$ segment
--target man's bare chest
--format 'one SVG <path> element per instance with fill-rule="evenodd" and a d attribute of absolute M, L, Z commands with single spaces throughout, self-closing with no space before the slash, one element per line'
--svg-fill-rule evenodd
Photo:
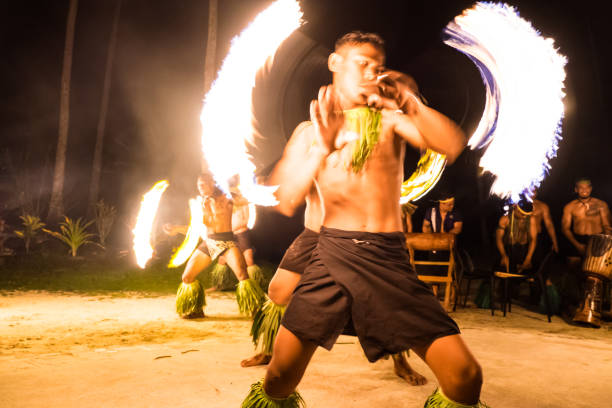
<path fill-rule="evenodd" d="M 574 207 L 572 211 L 572 218 L 579 220 L 594 220 L 599 219 L 602 207 L 596 202 L 577 202 Z"/>

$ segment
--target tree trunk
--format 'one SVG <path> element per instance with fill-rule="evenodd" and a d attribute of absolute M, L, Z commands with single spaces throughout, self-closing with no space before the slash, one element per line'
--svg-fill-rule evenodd
<path fill-rule="evenodd" d="M 63 193 L 67 142 L 69 122 L 70 83 L 76 18 L 78 5 L 78 0 L 70 0 L 66 31 L 62 76 L 61 80 L 60 103 L 59 126 L 58 139 L 54 172 L 51 198 L 49 207 L 48 220 L 52 222 L 56 222 L 63 213 Z"/>
<path fill-rule="evenodd" d="M 216 60 L 217 18 L 218 0 L 209 0 L 208 30 L 205 54 L 204 74 L 203 93 L 203 97 L 208 92 L 216 74 Z M 203 171 L 207 169 L 207 165 L 203 156 L 202 158 L 201 165 Z"/>
<path fill-rule="evenodd" d="M 102 97 L 96 135 L 96 141 L 93 160 L 88 205 L 88 214 L 93 214 L 98 197 L 102 166 L 102 156 L 105 130 L 106 120 L 108 109 L 114 57 L 116 45 L 119 19 L 121 10 L 122 0 L 117 0 L 115 8 L 107 55 Z"/>
<path fill-rule="evenodd" d="M 209 90 L 216 73 L 216 60 L 217 18 L 218 0 L 209 0 L 209 10 L 208 27 L 207 40 L 205 54 L 204 79 L 203 90 L 203 95 L 205 95 Z"/>

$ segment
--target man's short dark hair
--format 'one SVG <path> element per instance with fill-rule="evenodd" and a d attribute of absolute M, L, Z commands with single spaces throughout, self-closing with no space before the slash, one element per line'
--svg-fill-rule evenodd
<path fill-rule="evenodd" d="M 455 198 L 455 194 L 451 191 L 449 190 L 443 189 L 438 192 L 437 197 L 437 201 L 440 202 L 446 202 L 450 200 Z"/>
<path fill-rule="evenodd" d="M 337 40 L 335 44 L 335 51 L 338 51 L 342 46 L 347 45 L 351 45 L 370 44 L 379 49 L 383 54 L 385 53 L 384 44 L 384 40 L 378 34 L 359 31 L 353 31 L 344 35 Z"/>
<path fill-rule="evenodd" d="M 574 184 L 575 186 L 581 183 L 586 183 L 590 185 L 592 185 L 590 178 L 586 177 L 581 177 L 577 178 Z"/>

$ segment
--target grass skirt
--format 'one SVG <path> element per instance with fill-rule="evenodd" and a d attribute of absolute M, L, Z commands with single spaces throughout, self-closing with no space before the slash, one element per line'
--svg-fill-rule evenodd
<path fill-rule="evenodd" d="M 240 408 L 298 408 L 306 406 L 302 398 L 298 392 L 294 391 L 290 396 L 285 399 L 274 399 L 266 394 L 263 388 L 263 380 L 259 381 L 259 382 L 252 384 L 251 389 L 245 400 L 244 400 Z"/>
<path fill-rule="evenodd" d="M 217 262 L 211 271 L 211 280 L 212 286 L 217 288 L 217 290 L 225 291 L 226 290 L 234 290 L 238 282 L 237 278 L 231 269 L 226 265 L 220 265 Z"/>
<path fill-rule="evenodd" d="M 254 316 L 251 333 L 256 349 L 259 347 L 262 353 L 266 355 L 271 355 L 272 353 L 274 342 L 280 326 L 281 320 L 285 310 L 286 306 L 277 305 L 269 299 L 264 304 L 262 308 L 258 310 Z"/>
<path fill-rule="evenodd" d="M 467 405 L 455 402 L 450 399 L 444 395 L 438 387 L 433 394 L 429 396 L 425 403 L 424 408 L 488 408 L 488 406 L 480 401 L 476 404 L 471 405 Z"/>
<path fill-rule="evenodd" d="M 250 316 L 254 316 L 256 312 L 260 309 L 265 299 L 265 294 L 259 285 L 255 280 L 249 278 L 239 282 L 236 291 L 236 299 L 239 307 L 239 311 Z"/>
<path fill-rule="evenodd" d="M 204 317 L 203 308 L 205 305 L 205 297 L 203 288 L 201 284 L 198 280 L 196 280 L 189 284 L 182 282 L 178 288 L 176 300 L 176 310 L 179 315 L 184 318 L 197 317 Z"/>
<path fill-rule="evenodd" d="M 247 267 L 247 272 L 249 277 L 257 282 L 261 288 L 264 288 L 266 284 L 266 280 L 263 271 L 258 265 L 255 264 Z"/>

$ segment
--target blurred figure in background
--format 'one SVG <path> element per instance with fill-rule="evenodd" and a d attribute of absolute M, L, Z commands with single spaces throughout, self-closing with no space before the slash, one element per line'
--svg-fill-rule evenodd
<path fill-rule="evenodd" d="M 436 205 L 427 209 L 423 220 L 422 231 L 425 233 L 441 233 L 443 232 L 456 234 L 457 235 L 461 233 L 463 225 L 463 220 L 461 215 L 455 208 L 455 195 L 449 192 L 443 192 L 439 195 L 440 199 Z"/>
<path fill-rule="evenodd" d="M 536 220 L 533 214 L 533 205 L 529 202 L 523 199 L 519 203 L 512 205 L 508 214 L 500 217 L 496 233 L 496 243 L 500 256 L 500 265 L 504 267 L 506 272 L 513 273 L 524 273 L 532 268 L 532 259 L 537 243 L 537 233 Z"/>

